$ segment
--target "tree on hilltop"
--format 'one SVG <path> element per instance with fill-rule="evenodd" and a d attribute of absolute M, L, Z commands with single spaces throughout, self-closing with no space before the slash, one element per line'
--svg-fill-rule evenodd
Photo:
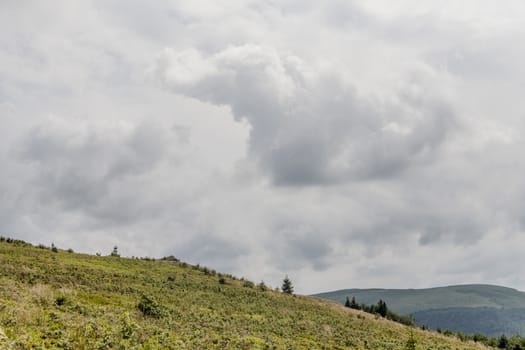
<path fill-rule="evenodd" d="M 282 287 L 281 288 L 283 293 L 288 294 L 293 294 L 294 290 L 292 283 L 288 276 L 286 275 L 283 281 Z"/>

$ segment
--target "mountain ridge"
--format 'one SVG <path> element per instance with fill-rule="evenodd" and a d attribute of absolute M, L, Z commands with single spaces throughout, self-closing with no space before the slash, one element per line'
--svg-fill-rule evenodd
<path fill-rule="evenodd" d="M 359 289 L 341 289 L 336 291 L 314 294 L 317 296 L 343 303 L 347 297 L 355 297 L 357 303 L 374 304 L 380 299 L 386 302 L 389 308 L 395 312 L 407 315 L 412 314 L 416 323 L 435 329 L 439 328 L 468 333 L 477 332 L 489 336 L 494 336 L 502 333 L 509 334 L 525 334 L 525 293 L 517 289 L 508 287 L 489 284 L 463 284 L 449 286 L 415 289 L 391 289 L 381 288 Z"/>

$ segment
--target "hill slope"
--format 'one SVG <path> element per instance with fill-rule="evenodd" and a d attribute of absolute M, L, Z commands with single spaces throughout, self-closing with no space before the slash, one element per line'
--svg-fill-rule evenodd
<path fill-rule="evenodd" d="M 384 300 L 391 309 L 402 314 L 412 314 L 418 324 L 429 326 L 434 329 L 439 328 L 468 333 L 479 333 L 489 336 L 495 336 L 504 333 L 509 334 L 525 334 L 525 293 L 514 289 L 504 287 L 488 285 L 461 285 L 424 289 L 349 289 L 317 294 L 320 297 L 340 302 L 344 302 L 347 296 L 354 296 L 359 303 L 371 304 L 376 302 L 380 299 Z"/>
<path fill-rule="evenodd" d="M 346 349 L 402 349 L 412 331 L 419 349 L 485 349 L 481 344 L 467 343 L 437 334 L 408 328 L 373 316 L 350 310 L 332 302 L 310 297 L 283 295 L 228 276 L 220 276 L 211 270 L 173 261 L 157 261 L 85 255 L 32 247 L 21 242 L 11 243 L 0 242 L 0 349 L 51 348 L 80 349 Z"/>

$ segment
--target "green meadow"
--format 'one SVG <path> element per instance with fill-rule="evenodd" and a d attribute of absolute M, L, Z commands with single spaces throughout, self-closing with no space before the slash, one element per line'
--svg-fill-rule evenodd
<path fill-rule="evenodd" d="M 285 294 L 269 289 L 265 285 L 221 274 L 209 268 L 194 266 L 169 258 L 158 260 L 79 254 L 59 249 L 52 250 L 43 246 L 37 247 L 23 242 L 3 239 L 0 243 L 0 349 L 393 349 L 486 349 L 481 344 L 461 341 L 457 338 L 401 325 L 376 316 L 345 308 L 337 303 L 312 297 Z"/>

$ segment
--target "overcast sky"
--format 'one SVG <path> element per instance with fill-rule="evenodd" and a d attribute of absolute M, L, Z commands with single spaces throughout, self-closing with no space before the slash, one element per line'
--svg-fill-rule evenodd
<path fill-rule="evenodd" d="M 345 288 L 413 288 L 466 283 L 499 284 L 525 290 L 525 139 L 525 4 L 521 1 L 340 0 L 320 1 L 298 0 L 163 1 L 115 0 L 83 1 L 1 0 L 0 9 L 0 234 L 81 252 L 109 254 L 116 244 L 123 256 L 171 256 L 277 287 L 287 273 L 302 294 Z"/>

